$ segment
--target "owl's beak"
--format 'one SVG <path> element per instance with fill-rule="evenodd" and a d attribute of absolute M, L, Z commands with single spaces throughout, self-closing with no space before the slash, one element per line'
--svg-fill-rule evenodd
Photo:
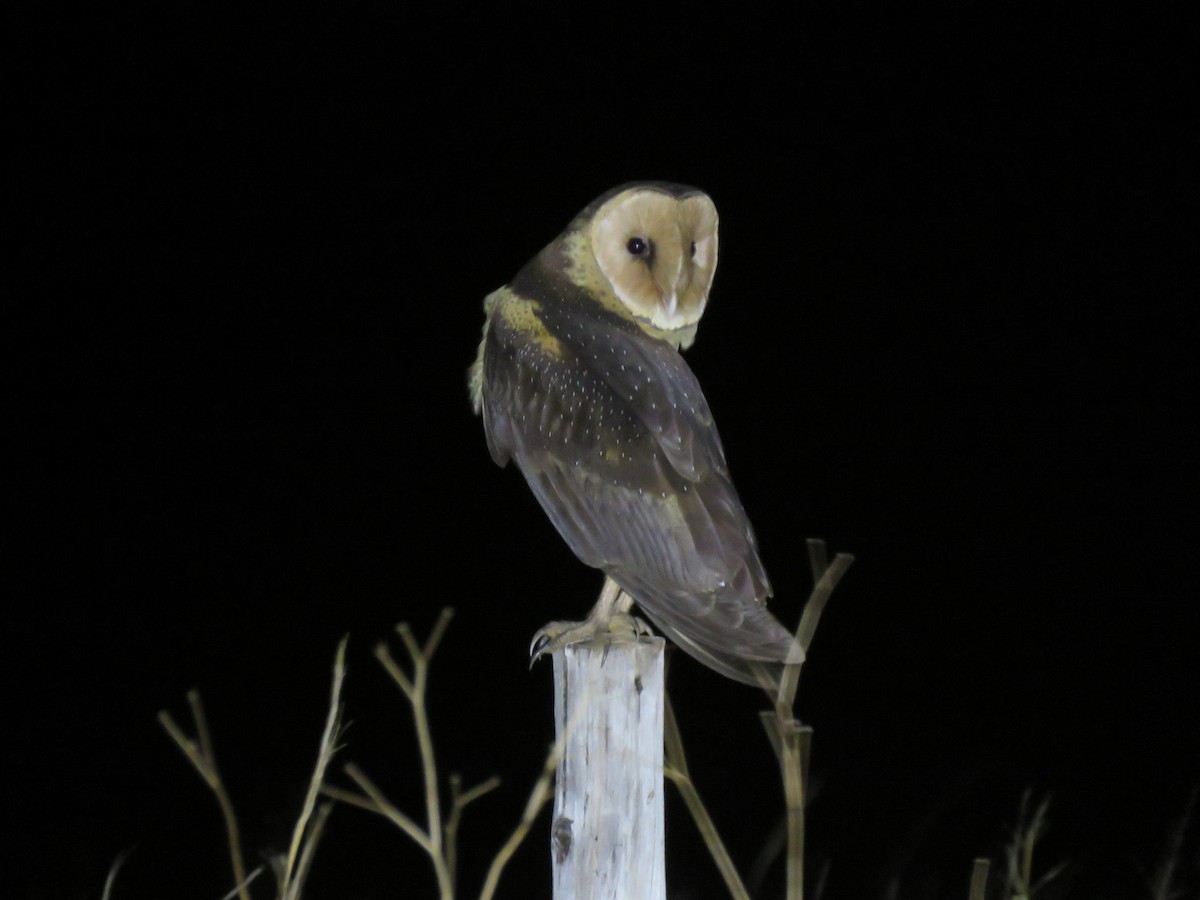
<path fill-rule="evenodd" d="M 678 309 L 680 292 L 679 291 L 680 266 L 677 255 L 671 253 L 663 262 L 657 275 L 657 280 L 659 281 L 660 305 L 668 321 L 673 319 Z"/>
<path fill-rule="evenodd" d="M 674 317 L 678 306 L 678 298 L 676 292 L 671 292 L 664 300 L 663 305 L 668 319 Z"/>

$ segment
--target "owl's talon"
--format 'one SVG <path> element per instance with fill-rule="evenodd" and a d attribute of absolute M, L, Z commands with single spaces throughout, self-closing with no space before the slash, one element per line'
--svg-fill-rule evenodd
<path fill-rule="evenodd" d="M 530 643 L 530 668 L 544 655 L 554 653 L 566 646 L 577 643 L 608 638 L 618 640 L 631 637 L 636 641 L 653 634 L 648 624 L 640 618 L 621 611 L 609 611 L 607 615 L 590 617 L 580 622 L 558 621 L 548 623 L 535 633 Z"/>
<path fill-rule="evenodd" d="M 569 623 L 551 622 L 536 632 L 532 638 L 529 650 L 530 656 L 530 669 L 542 655 L 548 652 L 553 653 L 554 649 L 552 646 L 560 630 L 559 626 L 569 626 L 576 623 Z"/>
<path fill-rule="evenodd" d="M 584 622 L 554 621 L 548 623 L 535 633 L 530 643 L 530 669 L 543 655 L 552 654 L 566 644 L 586 639 L 586 637 L 567 638 L 570 634 L 588 623 Z"/>

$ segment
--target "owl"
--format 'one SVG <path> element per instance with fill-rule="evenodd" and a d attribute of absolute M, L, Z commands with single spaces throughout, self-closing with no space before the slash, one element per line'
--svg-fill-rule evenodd
<path fill-rule="evenodd" d="M 753 685 L 775 680 L 781 666 L 804 658 L 792 635 L 765 608 L 771 589 L 749 521 L 732 482 L 717 429 L 698 380 L 679 352 L 692 344 L 709 296 L 718 256 L 718 216 L 712 200 L 697 188 L 647 181 L 618 187 L 595 200 L 503 287 L 486 297 L 483 337 L 468 376 L 472 403 L 482 418 L 488 449 L 499 466 L 514 461 L 550 520 L 579 560 L 606 573 L 601 597 L 585 622 L 551 622 L 534 637 L 533 656 L 607 632 L 641 631 L 641 622 L 628 614 L 632 604 L 676 645 L 721 674 Z"/>

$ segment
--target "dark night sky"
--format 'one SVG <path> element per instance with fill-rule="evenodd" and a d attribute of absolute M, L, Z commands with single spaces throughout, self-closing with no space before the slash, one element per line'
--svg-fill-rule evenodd
<path fill-rule="evenodd" d="M 447 604 L 459 611 L 434 670 L 433 716 L 442 769 L 505 782 L 467 817 L 463 877 L 471 887 L 515 821 L 552 733 L 549 666 L 526 670 L 527 639 L 546 619 L 583 616 L 601 582 L 557 538 L 517 474 L 492 465 L 463 387 L 482 321 L 481 302 L 602 190 L 635 178 L 665 178 L 706 188 L 722 213 L 721 267 L 691 362 L 705 388 L 777 591 L 774 609 L 791 624 L 809 587 L 803 539 L 815 535 L 858 559 L 827 611 L 807 667 L 798 711 L 815 729 L 812 861 L 831 860 L 828 897 L 875 897 L 898 874 L 902 897 L 964 897 L 971 858 L 996 853 L 1025 787 L 1054 796 L 1042 863 L 1071 858 L 1062 897 L 1135 896 L 1200 777 L 1195 364 L 1196 159 L 1194 30 L 1143 10 L 1135 23 L 1107 8 L 1041 19 L 961 4 L 895 13 L 802 10 L 795 21 L 710 21 L 693 9 L 630 8 L 601 22 L 488 22 L 466 14 L 416 15 L 397 3 L 363 2 L 314 11 L 255 7 L 59 10 L 22 2 L 5 13 L 5 57 L 15 63 L 15 186 L 4 336 L 11 341 L 9 508 L 19 533 L 6 566 L 9 817 L 20 833 L 6 842 L 20 897 L 98 897 L 111 859 L 133 845 L 114 897 L 220 898 L 230 884 L 216 805 L 154 720 L 163 707 L 186 719 L 185 691 L 200 687 L 251 854 L 285 844 L 317 746 L 335 642 L 350 633 L 347 749 L 406 810 L 418 811 L 420 784 L 407 708 L 371 658 L 370 648 L 402 618 L 424 633 Z M 744 870 L 781 811 L 772 758 L 755 716 L 759 698 L 674 655 L 670 681 L 696 778 Z M 335 812 L 314 869 L 310 898 L 434 895 L 428 862 L 386 823 L 347 808 Z M 669 794 L 668 876 L 673 898 L 723 896 L 685 810 Z M 501 885 L 504 897 L 549 896 L 544 821 Z M 1200 891 L 1193 830 L 1188 884 Z"/>

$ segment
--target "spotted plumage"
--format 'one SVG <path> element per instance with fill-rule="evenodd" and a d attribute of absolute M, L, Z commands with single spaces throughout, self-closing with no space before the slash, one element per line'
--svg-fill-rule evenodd
<path fill-rule="evenodd" d="M 469 383 L 476 412 L 481 413 L 490 454 L 502 466 L 514 460 L 552 522 L 581 561 L 604 571 L 660 630 L 693 656 L 727 676 L 750 683 L 798 654 L 791 636 L 764 607 L 771 590 L 749 522 L 732 483 L 716 427 L 698 381 L 678 350 L 690 345 L 707 300 L 717 256 L 717 216 L 709 198 L 694 188 L 649 182 L 618 188 L 590 204 L 560 236 L 484 302 L 488 319 Z"/>

